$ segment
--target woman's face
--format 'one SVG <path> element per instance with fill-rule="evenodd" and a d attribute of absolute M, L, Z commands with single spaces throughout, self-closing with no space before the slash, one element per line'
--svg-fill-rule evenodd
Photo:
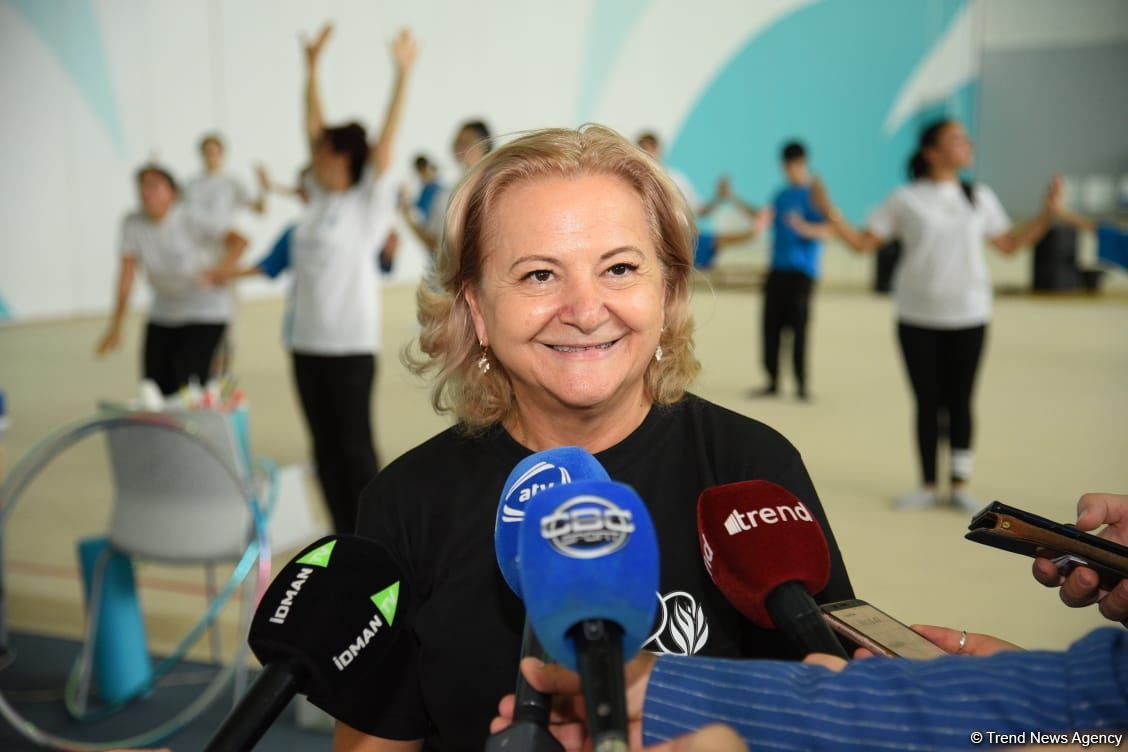
<path fill-rule="evenodd" d="M 337 191 L 349 189 L 350 184 L 349 160 L 347 154 L 334 151 L 327 140 L 323 138 L 315 146 L 312 153 L 312 167 L 314 178 L 320 186 L 329 191 Z"/>
<path fill-rule="evenodd" d="M 664 319 L 664 275 L 650 233 L 641 199 L 629 185 L 615 176 L 587 175 L 571 178 L 541 177 L 512 186 L 498 198 L 485 231 L 482 277 L 476 288 L 466 290 L 477 335 L 509 373 L 520 410 L 592 409 L 644 398 L 644 374 L 655 353 Z"/>
<path fill-rule="evenodd" d="M 935 145 L 932 149 L 934 166 L 947 169 L 960 170 L 970 167 L 974 161 L 974 149 L 970 138 L 962 123 L 952 122 L 942 128 Z"/>
<path fill-rule="evenodd" d="M 153 219 L 160 219 L 166 214 L 176 198 L 176 194 L 169 182 L 159 173 L 149 171 L 142 174 L 139 183 L 139 191 L 142 208 L 146 215 Z"/>

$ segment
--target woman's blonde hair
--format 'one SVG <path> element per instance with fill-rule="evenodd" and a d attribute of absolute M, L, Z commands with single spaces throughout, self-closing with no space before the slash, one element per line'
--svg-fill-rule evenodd
<path fill-rule="evenodd" d="M 688 293 L 697 231 L 683 196 L 659 164 L 611 128 L 590 123 L 577 129 L 544 129 L 526 133 L 489 154 L 465 176 L 452 195 L 446 214 L 444 232 L 432 271 L 420 285 L 417 295 L 418 319 L 422 328 L 415 351 L 411 346 L 403 352 L 404 363 L 417 375 L 433 374 L 432 403 L 437 412 L 453 412 L 468 429 L 481 429 L 503 421 L 514 407 L 512 387 L 503 365 L 493 360 L 486 374 L 476 365 L 481 355 L 465 291 L 480 284 L 489 218 L 500 196 L 514 184 L 544 176 L 567 177 L 595 174 L 616 176 L 632 186 L 642 201 L 665 280 L 665 326 L 660 336 L 662 359 L 652 361 L 644 375 L 646 394 L 658 405 L 678 402 L 701 368 L 693 352 L 693 322 Z"/>

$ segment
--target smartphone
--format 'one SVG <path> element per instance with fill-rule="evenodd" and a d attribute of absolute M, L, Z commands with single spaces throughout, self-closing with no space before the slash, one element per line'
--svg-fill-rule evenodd
<path fill-rule="evenodd" d="M 1099 577 L 1102 589 L 1110 590 L 1122 579 L 1128 576 L 1128 548 L 1098 536 L 1077 530 L 1073 525 L 1057 523 L 1029 512 L 994 501 L 972 519 L 965 538 L 980 543 L 1027 556 L 1049 558 L 1065 575 L 1078 565 L 1093 569 Z"/>
<path fill-rule="evenodd" d="M 916 659 L 927 659 L 948 655 L 944 651 L 902 623 L 864 601 L 854 599 L 821 605 L 824 618 L 832 630 L 861 647 L 865 647 L 878 655 Z"/>

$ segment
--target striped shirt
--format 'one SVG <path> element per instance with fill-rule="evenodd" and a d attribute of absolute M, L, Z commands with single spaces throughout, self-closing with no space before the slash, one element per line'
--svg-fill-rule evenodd
<path fill-rule="evenodd" d="M 1029 732 L 1122 731 L 1128 728 L 1128 631 L 1108 628 L 1094 631 L 1063 651 L 1004 652 L 987 658 L 952 656 L 926 661 L 876 658 L 852 662 L 839 674 L 819 666 L 773 661 L 742 661 L 661 655 L 654 667 L 648 685 L 643 718 L 644 741 L 648 745 L 662 742 L 715 722 L 731 725 L 753 749 L 810 750 L 942 750 L 970 748 L 972 732 L 1016 733 Z"/>

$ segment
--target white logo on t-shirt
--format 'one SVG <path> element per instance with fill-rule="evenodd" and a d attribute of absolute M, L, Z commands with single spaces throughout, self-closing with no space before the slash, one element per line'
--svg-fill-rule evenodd
<path fill-rule="evenodd" d="M 677 591 L 664 595 L 657 593 L 661 609 L 659 624 L 656 630 L 647 641 L 643 648 L 658 653 L 680 655 L 693 655 L 699 653 L 706 645 L 709 635 L 709 627 L 703 610 L 697 603 L 693 596 L 683 591 Z"/>

